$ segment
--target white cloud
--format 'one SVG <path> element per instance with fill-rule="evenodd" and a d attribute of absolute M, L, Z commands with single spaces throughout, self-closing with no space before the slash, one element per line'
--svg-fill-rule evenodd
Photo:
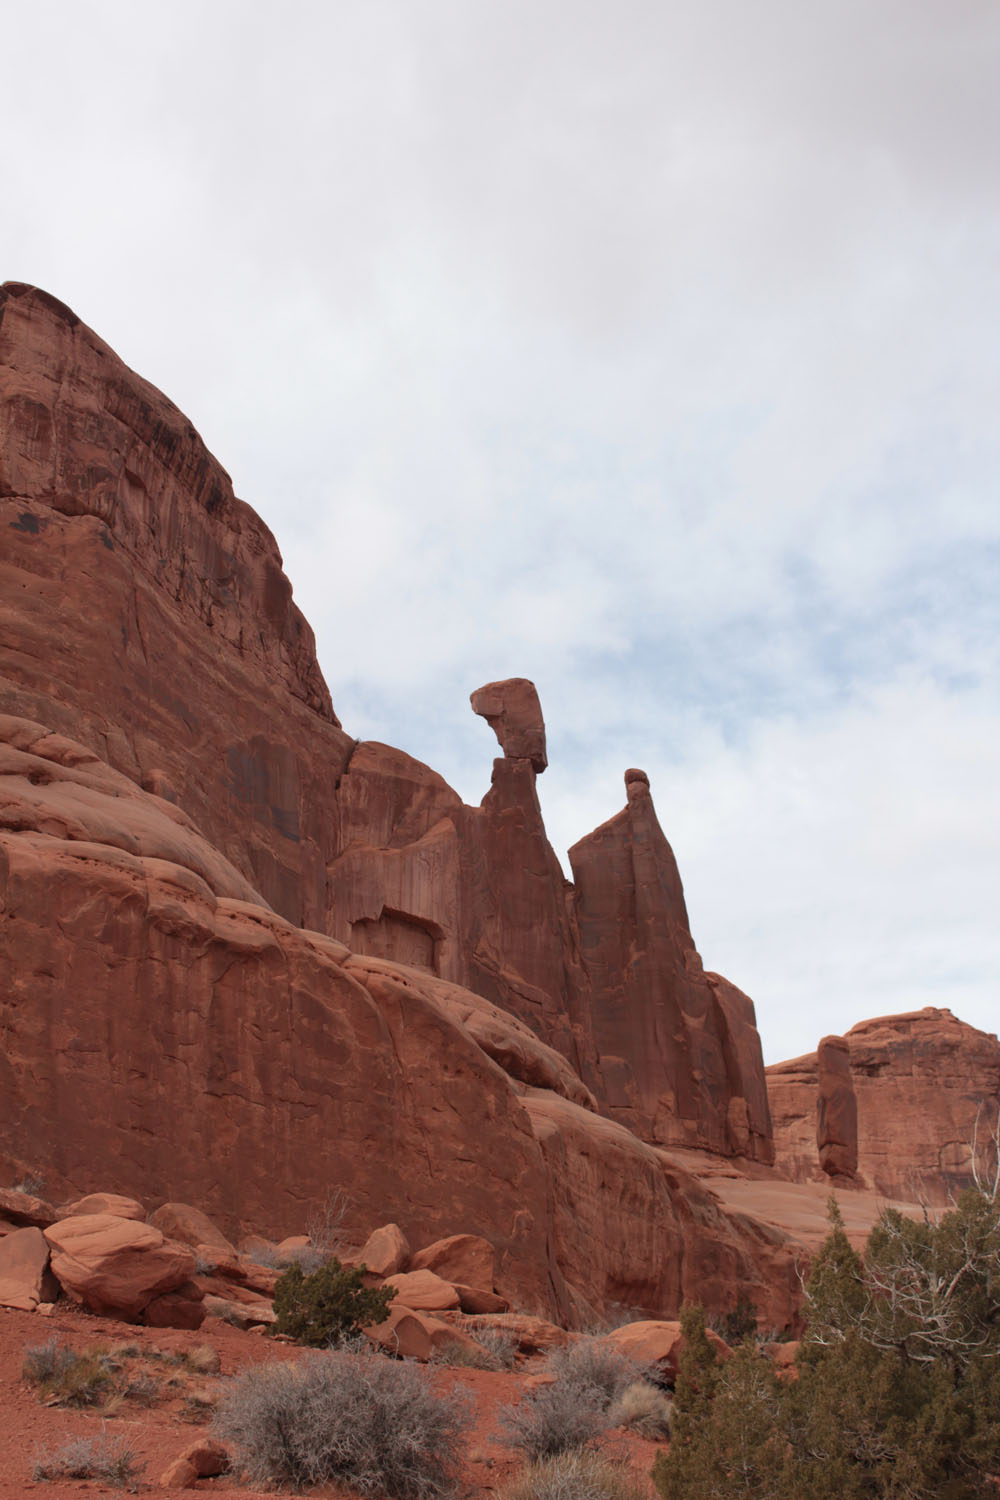
<path fill-rule="evenodd" d="M 621 805 L 624 766 L 645 764 L 688 888 L 704 958 L 754 994 L 771 1055 L 801 1049 L 869 1012 L 941 1002 L 983 1025 L 996 1016 L 994 922 L 984 903 L 1000 862 L 989 758 L 1000 728 L 996 675 L 1000 359 L 996 350 L 1000 11 L 978 0 L 703 1 L 504 0 L 172 4 L 169 11 L 49 0 L 7 18 L 5 94 L 3 274 L 45 284 L 186 410 L 276 534 L 346 728 L 410 748 L 477 800 L 488 784 L 493 739 L 467 708 L 468 691 L 496 675 L 534 676 L 547 714 L 551 766 L 539 789 L 560 850 Z"/>

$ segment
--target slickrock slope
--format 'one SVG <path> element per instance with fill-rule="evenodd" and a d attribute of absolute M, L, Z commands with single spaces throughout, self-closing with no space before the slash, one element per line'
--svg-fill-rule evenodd
<path fill-rule="evenodd" d="M 947 1009 L 930 1009 L 862 1022 L 841 1039 L 827 1038 L 821 1046 L 820 1061 L 838 1051 L 844 1059 L 844 1067 L 819 1066 L 816 1053 L 767 1068 L 778 1170 L 801 1183 L 822 1175 L 820 1167 L 841 1181 L 850 1176 L 852 1162 L 856 1164 L 857 1182 L 886 1196 L 941 1205 L 971 1182 L 970 1155 L 977 1129 L 983 1148 L 996 1125 L 1000 1106 L 1000 1041 L 960 1021 Z M 850 1140 L 852 1121 L 857 1132 Z"/>

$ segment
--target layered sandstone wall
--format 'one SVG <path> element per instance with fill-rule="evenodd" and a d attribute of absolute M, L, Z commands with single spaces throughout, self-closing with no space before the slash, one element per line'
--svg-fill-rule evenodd
<path fill-rule="evenodd" d="M 841 1038 L 826 1038 L 819 1052 L 767 1068 L 777 1167 L 795 1181 L 808 1181 L 824 1173 L 841 1181 L 851 1177 L 885 1196 L 943 1206 L 972 1182 L 972 1149 L 977 1140 L 985 1167 L 1000 1110 L 1000 1040 L 960 1021 L 948 1009 L 930 1009 L 862 1022 Z"/>

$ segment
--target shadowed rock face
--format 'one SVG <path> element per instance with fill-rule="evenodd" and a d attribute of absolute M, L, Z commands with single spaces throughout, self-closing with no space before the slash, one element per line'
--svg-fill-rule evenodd
<path fill-rule="evenodd" d="M 971 1182 L 971 1148 L 976 1135 L 985 1152 L 1000 1109 L 1000 1041 L 958 1020 L 946 1009 L 927 1008 L 921 1011 L 862 1022 L 841 1038 L 825 1038 L 818 1052 L 766 1069 L 774 1125 L 777 1167 L 795 1180 L 808 1181 L 822 1170 L 841 1172 L 854 1161 L 859 1182 L 890 1198 L 917 1199 L 942 1206 Z M 852 1113 L 856 1119 L 852 1146 Z"/>
<path fill-rule="evenodd" d="M 627 773 L 627 807 L 571 851 L 576 885 L 567 882 L 546 837 L 534 781 L 545 764 L 544 726 L 534 687 L 521 678 L 488 685 L 473 696 L 503 747 L 481 806 L 470 807 L 431 769 L 388 745 L 354 743 L 340 727 L 270 532 L 241 500 L 186 418 L 51 296 L 17 283 L 0 288 L 0 796 L 0 899 L 5 1050 L 0 1108 L 10 1169 L 41 1159 L 66 1196 L 99 1188 L 199 1203 L 231 1227 L 287 1231 L 332 1185 L 348 1188 L 360 1238 L 389 1215 L 415 1244 L 460 1230 L 483 1235 L 498 1250 L 497 1290 L 521 1305 L 584 1318 L 634 1291 L 651 1311 L 724 1285 L 738 1263 L 752 1282 L 756 1251 L 692 1180 L 675 1178 L 654 1146 L 678 1144 L 767 1161 L 772 1146 L 752 1002 L 702 967 L 690 934 L 679 876 L 641 771 Z M 640 1162 L 624 1214 L 615 1173 Z"/>

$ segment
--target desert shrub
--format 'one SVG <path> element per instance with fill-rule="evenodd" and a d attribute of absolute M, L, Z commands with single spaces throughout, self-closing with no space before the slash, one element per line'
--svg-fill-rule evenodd
<path fill-rule="evenodd" d="M 470 1330 L 472 1336 L 487 1352 L 493 1362 L 493 1368 L 504 1370 L 508 1370 L 514 1367 L 519 1347 L 519 1341 L 517 1335 L 506 1329 L 493 1326 L 474 1325 Z"/>
<path fill-rule="evenodd" d="M 296 1262 L 276 1282 L 273 1307 L 277 1316 L 275 1331 L 312 1346 L 336 1344 L 352 1337 L 365 1325 L 380 1323 L 385 1319 L 393 1293 L 392 1289 L 370 1289 L 363 1285 L 363 1269 L 347 1268 L 335 1257 L 308 1275 Z"/>
<path fill-rule="evenodd" d="M 114 1379 L 109 1359 L 101 1350 L 78 1353 L 55 1338 L 45 1344 L 26 1349 L 22 1366 L 23 1376 L 39 1387 L 39 1398 L 68 1406 L 94 1406 L 113 1393 Z"/>
<path fill-rule="evenodd" d="M 127 1380 L 122 1391 L 123 1396 L 141 1406 L 151 1406 L 157 1403 L 162 1393 L 160 1383 L 153 1377 L 143 1372 Z"/>
<path fill-rule="evenodd" d="M 748 1337 L 756 1337 L 758 1329 L 758 1310 L 756 1304 L 742 1294 L 733 1306 L 724 1313 L 712 1319 L 710 1326 L 729 1346 L 736 1346 Z"/>
<path fill-rule="evenodd" d="M 584 1336 L 554 1351 L 547 1358 L 545 1368 L 557 1377 L 559 1383 L 581 1388 L 593 1387 L 601 1392 L 605 1407 L 614 1402 L 629 1385 L 646 1375 L 648 1367 L 620 1351 L 600 1336 Z"/>
<path fill-rule="evenodd" d="M 33 1385 L 41 1385 L 57 1376 L 76 1361 L 78 1355 L 55 1335 L 44 1343 L 25 1347 L 22 1366 L 22 1376 Z"/>
<path fill-rule="evenodd" d="M 273 1364 L 249 1369 L 229 1382 L 215 1415 L 215 1428 L 254 1485 L 289 1483 L 300 1487 L 339 1480 L 363 1496 L 389 1496 L 393 1500 L 435 1500 L 452 1492 L 462 1436 L 470 1417 L 458 1392 L 436 1393 L 422 1369 L 364 1350 L 343 1348 L 309 1356 L 295 1365 Z"/>
<path fill-rule="evenodd" d="M 518 1448 L 533 1462 L 582 1448 L 596 1440 L 607 1427 L 605 1393 L 597 1386 L 556 1379 L 555 1383 L 530 1390 L 517 1405 L 502 1408 L 499 1415 L 501 1425 L 500 1440 L 508 1446 Z"/>
<path fill-rule="evenodd" d="M 133 1450 L 120 1438 L 110 1437 L 104 1431 L 100 1438 L 82 1438 L 72 1439 L 53 1451 L 37 1449 L 33 1459 L 32 1477 L 36 1482 L 70 1479 L 94 1479 L 135 1491 L 144 1465 Z"/>
<path fill-rule="evenodd" d="M 479 1347 L 471 1349 L 456 1342 L 447 1344 L 432 1356 L 434 1362 L 456 1367 L 474 1368 L 497 1372 L 513 1368 L 518 1345 L 517 1338 L 505 1329 L 471 1327 L 468 1331 Z"/>
<path fill-rule="evenodd" d="M 672 1402 L 663 1390 L 646 1380 L 637 1380 L 628 1385 L 610 1408 L 608 1415 L 609 1426 L 626 1427 L 647 1439 L 655 1441 L 667 1439 L 670 1435 L 670 1421 Z"/>
<path fill-rule="evenodd" d="M 579 1451 L 569 1452 L 532 1464 L 499 1492 L 498 1500 L 645 1500 L 645 1486 L 638 1485 L 626 1466 L 591 1452 Z"/>

